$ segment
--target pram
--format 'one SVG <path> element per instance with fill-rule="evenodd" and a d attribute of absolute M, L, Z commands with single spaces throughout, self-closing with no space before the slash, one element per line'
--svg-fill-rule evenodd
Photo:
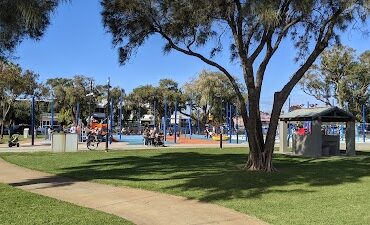
<path fill-rule="evenodd" d="M 154 139 L 154 143 L 153 143 L 155 147 L 159 147 L 160 146 L 165 147 L 164 142 L 164 135 L 162 134 L 157 135 Z"/>
<path fill-rule="evenodd" d="M 8 146 L 11 147 L 15 146 L 19 147 L 20 146 L 19 143 L 19 134 L 13 134 L 10 138 L 8 142 Z"/>

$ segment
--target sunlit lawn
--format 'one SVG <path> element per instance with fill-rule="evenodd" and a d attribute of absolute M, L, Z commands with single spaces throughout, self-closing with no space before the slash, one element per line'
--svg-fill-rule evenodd
<path fill-rule="evenodd" d="M 105 224 L 118 224 L 123 225 L 133 224 L 116 216 L 81 207 L 71 204 L 17 189 L 13 187 L 0 183 L 0 224 L 8 225 L 13 224 L 20 224 L 24 225 L 28 224 L 37 225 L 53 224 L 64 225 L 84 225 L 90 225 L 94 224 L 98 225 Z"/>
<path fill-rule="evenodd" d="M 11 162 L 30 168 L 53 173 L 68 177 L 110 184 L 118 186 L 127 186 L 163 192 L 218 204 L 257 217 L 274 224 L 370 224 L 370 152 L 354 157 L 336 157 L 317 159 L 283 156 L 277 154 L 273 164 L 279 169 L 279 173 L 268 173 L 241 171 L 236 166 L 245 162 L 247 149 L 242 148 L 222 149 L 175 149 L 134 151 L 104 152 L 85 152 L 65 154 L 37 153 L 2 154 L 1 156 Z"/>

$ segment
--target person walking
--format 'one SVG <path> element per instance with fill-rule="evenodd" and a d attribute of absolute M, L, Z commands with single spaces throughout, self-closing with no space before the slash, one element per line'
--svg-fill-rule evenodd
<path fill-rule="evenodd" d="M 151 128 L 149 134 L 149 144 L 152 145 L 154 144 L 155 133 L 153 128 Z"/>
<path fill-rule="evenodd" d="M 144 145 L 148 145 L 149 143 L 149 137 L 150 133 L 149 135 L 149 129 L 146 127 L 144 130 L 143 135 L 144 141 Z"/>

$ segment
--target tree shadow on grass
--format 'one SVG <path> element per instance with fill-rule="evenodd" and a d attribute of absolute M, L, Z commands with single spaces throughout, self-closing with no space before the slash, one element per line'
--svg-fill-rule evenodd
<path fill-rule="evenodd" d="M 159 191 L 163 190 L 172 193 L 177 193 L 191 198 L 193 194 L 182 194 L 186 192 L 195 192 L 200 193 L 197 198 L 204 201 L 214 201 L 235 198 L 258 198 L 266 194 L 275 192 L 288 194 L 293 193 L 303 193 L 314 192 L 314 188 L 294 188 L 294 185 L 304 184 L 309 187 L 328 186 L 359 182 L 361 178 L 370 176 L 370 153 L 361 153 L 361 156 L 351 157 L 333 157 L 316 159 L 279 155 L 275 155 L 274 164 L 280 171 L 276 173 L 252 172 L 239 170 L 236 166 L 245 162 L 245 154 L 207 154 L 195 152 L 168 152 L 150 156 L 129 156 L 92 160 L 81 166 L 64 168 L 58 175 L 85 180 L 91 180 L 107 182 L 117 185 L 123 185 L 136 186 L 137 182 L 145 185 L 150 189 Z M 287 188 L 290 184 L 292 187 Z"/>

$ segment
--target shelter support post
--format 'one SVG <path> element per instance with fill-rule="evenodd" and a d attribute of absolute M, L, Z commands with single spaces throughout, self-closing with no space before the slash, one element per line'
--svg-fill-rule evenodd
<path fill-rule="evenodd" d="M 164 141 L 167 141 L 167 101 L 165 98 L 164 104 L 164 108 L 165 106 L 164 111 L 164 119 L 163 123 L 164 137 Z"/>
<path fill-rule="evenodd" d="M 174 130 L 173 128 L 174 132 L 174 142 L 176 145 L 177 141 L 177 100 L 175 103 L 175 110 L 174 117 L 175 115 L 174 122 Z"/>
<path fill-rule="evenodd" d="M 287 122 L 285 121 L 280 121 L 279 124 L 279 129 L 280 145 L 280 152 L 283 153 L 288 151 L 287 136 L 288 127 L 287 126 Z"/>
<path fill-rule="evenodd" d="M 322 124 L 321 120 L 314 120 L 310 123 L 312 123 L 311 136 L 311 141 L 309 142 L 305 142 L 309 145 L 305 146 L 306 150 L 305 151 L 307 155 L 307 156 L 316 157 L 321 157 L 323 153 L 322 144 L 323 146 L 323 140 L 321 128 L 322 128 Z"/>
<path fill-rule="evenodd" d="M 346 143 L 346 154 L 349 156 L 354 156 L 355 154 L 355 123 L 354 121 L 350 121 L 346 123 Z"/>

